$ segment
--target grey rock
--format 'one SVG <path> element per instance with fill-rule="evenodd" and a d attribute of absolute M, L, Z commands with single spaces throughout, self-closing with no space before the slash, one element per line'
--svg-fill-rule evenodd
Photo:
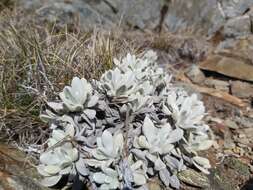
<path fill-rule="evenodd" d="M 231 85 L 231 88 L 232 94 L 238 97 L 243 98 L 249 98 L 253 96 L 253 85 L 249 83 L 245 82 L 237 81 L 233 81 Z"/>
<path fill-rule="evenodd" d="M 43 22 L 55 23 L 60 26 L 67 24 L 72 25 L 75 23 L 79 22 L 82 29 L 89 30 L 96 27 L 110 28 L 114 26 L 114 19 L 116 19 L 113 12 L 112 12 L 110 7 L 103 1 L 87 1 L 89 0 L 84 1 L 80 0 L 70 1 L 52 0 L 48 0 L 44 1 L 40 0 L 30 1 L 22 0 L 18 3 L 22 7 L 27 11 L 31 11 L 35 10 L 36 15 L 38 20 Z"/>
<path fill-rule="evenodd" d="M 39 17 L 45 20 L 54 21 L 56 20 L 60 23 L 68 24 L 74 22 L 77 16 L 82 27 L 89 30 L 95 26 L 100 26 L 104 28 L 110 28 L 119 25 L 123 27 L 138 28 L 142 30 L 147 29 L 155 29 L 158 25 L 160 20 L 162 7 L 166 4 L 168 7 L 168 11 L 163 24 L 165 29 L 169 30 L 171 32 L 185 31 L 199 32 L 202 34 L 212 35 L 221 28 L 227 21 L 227 19 L 232 19 L 240 16 L 253 5 L 253 0 L 247 0 L 242 1 L 234 0 L 226 0 L 222 1 L 218 0 L 179 0 L 175 1 L 161 0 L 153 1 L 155 0 L 68 0 L 64 1 L 60 0 L 19 0 L 18 3 L 24 10 L 35 10 Z M 233 21 L 229 21 L 227 24 L 229 29 L 229 23 Z"/>
<path fill-rule="evenodd" d="M 231 131 L 227 128 L 226 127 L 224 134 L 224 147 L 227 149 L 231 149 L 235 148 L 235 144 L 232 138 L 232 135 Z"/>
<path fill-rule="evenodd" d="M 238 115 L 236 118 L 235 116 L 235 122 L 236 120 L 237 124 L 244 128 L 253 128 L 253 118 L 242 116 L 239 117 Z"/>
<path fill-rule="evenodd" d="M 202 71 L 201 71 L 197 65 L 192 65 L 188 70 L 186 73 L 186 75 L 190 78 L 193 83 L 199 84 L 203 83 L 204 79 L 205 81 L 205 76 Z"/>
<path fill-rule="evenodd" d="M 136 26 L 141 29 L 148 28 L 153 28 L 158 24 L 160 13 L 160 12 L 162 1 L 158 0 L 159 1 L 147 0 L 137 0 L 139 1 L 133 0 L 124 0 L 124 4 L 123 9 L 121 12 L 126 15 L 125 16 L 126 22 L 132 25 L 132 26 Z"/>
<path fill-rule="evenodd" d="M 238 129 L 239 127 L 235 122 L 230 119 L 226 119 L 224 123 L 225 125 L 231 129 Z"/>
<path fill-rule="evenodd" d="M 205 81 L 205 85 L 207 85 L 209 87 L 214 88 L 218 90 L 223 90 L 221 91 L 229 92 L 229 86 L 230 86 L 229 82 L 216 79 L 211 78 L 207 78 Z"/>
<path fill-rule="evenodd" d="M 2 144 L 0 142 L 0 158 L 1 156 L 0 164 L 1 168 L 0 175 L 0 189 L 7 190 L 5 189 L 16 190 L 48 190 L 48 188 L 44 187 L 39 184 L 40 176 L 37 172 L 37 170 L 30 165 L 28 164 L 32 162 L 32 161 L 29 156 L 23 153 L 23 152 L 16 149 L 8 145 Z"/>
<path fill-rule="evenodd" d="M 226 18 L 227 19 L 233 18 L 238 16 L 243 15 L 243 13 L 249 9 L 253 4 L 252 0 L 219 0 L 220 7 Z"/>
<path fill-rule="evenodd" d="M 224 26 L 223 35 L 226 37 L 236 37 L 245 36 L 251 34 L 251 23 L 249 15 L 242 15 L 244 16 L 239 16 L 231 19 L 227 21 L 227 22 Z"/>
<path fill-rule="evenodd" d="M 62 24 L 72 24 L 78 19 L 82 27 L 87 30 L 91 29 L 96 26 L 96 27 L 111 28 L 117 25 L 135 27 L 142 29 L 147 28 L 154 28 L 157 24 L 159 20 L 160 12 L 162 1 L 160 0 L 157 1 L 149 0 L 92 0 L 94 1 L 88 0 L 63 1 L 59 0 L 38 0 L 32 1 L 28 0 L 20 0 L 19 5 L 26 10 L 35 10 L 40 20 L 44 21 L 55 22 Z"/>
<path fill-rule="evenodd" d="M 161 6 L 162 8 L 162 0 L 152 1 L 154 0 L 107 0 L 106 2 L 112 7 L 115 14 L 118 18 L 118 22 L 121 22 L 121 24 L 136 28 L 143 29 L 147 28 L 151 29 L 155 28 L 159 21 Z"/>
<path fill-rule="evenodd" d="M 225 22 L 225 18 L 222 14 L 218 7 L 218 0 L 187 0 L 189 1 L 182 0 L 172 1 L 172 2 L 169 6 L 168 14 L 165 20 L 165 24 L 170 31 L 174 32 L 187 29 L 191 29 L 194 33 L 195 31 L 207 34 L 211 34 L 218 30 Z"/>

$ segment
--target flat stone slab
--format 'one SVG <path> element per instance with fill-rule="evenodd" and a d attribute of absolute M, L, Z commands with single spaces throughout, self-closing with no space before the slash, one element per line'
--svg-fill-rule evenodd
<path fill-rule="evenodd" d="M 36 169 L 29 164 L 29 160 L 31 162 L 24 153 L 8 145 L 2 144 L 0 144 L 0 190 L 48 190 L 48 188 L 42 187 L 39 183 L 40 176 L 38 174 Z"/>

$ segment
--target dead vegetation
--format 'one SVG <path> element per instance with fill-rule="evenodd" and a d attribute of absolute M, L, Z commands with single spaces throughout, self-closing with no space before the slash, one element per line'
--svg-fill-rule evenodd
<path fill-rule="evenodd" d="M 170 63 L 172 71 L 175 66 L 184 64 L 193 60 L 199 59 L 203 56 L 204 48 L 189 51 L 193 46 L 197 48 L 196 42 L 189 37 L 185 39 L 168 34 L 158 35 L 149 32 L 127 31 L 117 28 L 108 31 L 98 28 L 91 31 L 82 31 L 76 22 L 71 25 L 59 25 L 59 23 L 44 23 L 42 24 L 33 17 L 32 13 L 26 14 L 17 9 L 13 8 L 13 10 L 5 10 L 0 13 L 0 119 L 0 140 L 15 142 L 19 145 L 38 144 L 45 141 L 43 140 L 48 137 L 46 132 L 47 128 L 38 118 L 39 114 L 43 107 L 46 100 L 55 99 L 56 94 L 75 76 L 84 77 L 88 79 L 98 79 L 103 72 L 112 67 L 114 57 L 120 58 L 128 53 L 140 53 L 144 51 L 148 48 L 156 49 L 161 58 L 160 62 L 164 65 Z M 185 56 L 186 59 L 180 59 Z"/>
<path fill-rule="evenodd" d="M 75 30 L 66 26 L 59 27 L 55 25 L 48 25 L 47 23 L 40 25 L 29 16 L 17 10 L 13 11 L 5 11 L 1 12 L 0 21 L 0 116 L 0 140 L 14 140 L 20 145 L 39 143 L 43 141 L 46 136 L 45 130 L 47 129 L 38 117 L 46 99 L 55 98 L 55 94 L 62 90 L 63 86 L 74 76 L 84 77 L 88 79 L 95 79 L 99 78 L 102 72 L 110 68 L 113 63 L 113 57 L 120 57 L 128 52 L 133 52 L 139 48 L 133 46 L 131 41 L 121 37 L 120 31 L 108 32 L 101 30 L 95 30 L 91 32 Z"/>

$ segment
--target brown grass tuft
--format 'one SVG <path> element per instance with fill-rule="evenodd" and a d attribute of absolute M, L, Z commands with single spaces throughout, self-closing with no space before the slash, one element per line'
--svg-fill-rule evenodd
<path fill-rule="evenodd" d="M 26 15 L 17 10 L 10 12 L 1 12 L 0 19 L 0 135 L 0 139 L 14 140 L 20 145 L 35 143 L 41 143 L 47 135 L 46 131 L 47 127 L 38 119 L 39 114 L 47 99 L 55 99 L 58 93 L 70 80 L 74 76 L 98 79 L 104 71 L 112 67 L 114 57 L 120 57 L 126 53 L 135 49 L 131 42 L 121 36 L 123 34 L 115 30 L 112 32 L 101 30 L 96 30 L 89 32 L 85 32 L 78 30 L 74 30 L 66 26 L 59 28 L 47 23 L 40 25 L 33 20 L 31 15 Z"/>

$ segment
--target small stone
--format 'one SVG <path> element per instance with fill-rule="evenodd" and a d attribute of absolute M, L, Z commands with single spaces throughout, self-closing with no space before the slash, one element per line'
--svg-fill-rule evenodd
<path fill-rule="evenodd" d="M 236 37 L 245 36 L 251 34 L 251 23 L 249 15 L 242 15 L 244 16 L 239 16 L 231 19 L 227 21 L 228 22 L 224 25 L 224 29 L 223 34 L 225 37 Z"/>
<path fill-rule="evenodd" d="M 252 126 L 253 120 L 253 118 L 245 117 L 246 116 L 241 117 L 237 117 L 239 116 L 235 117 L 235 120 L 238 124 L 239 125 L 245 128 L 252 128 L 253 124 Z"/>
<path fill-rule="evenodd" d="M 228 140 L 230 141 L 225 140 L 224 145 L 225 148 L 227 149 L 231 149 L 235 148 L 235 144 L 236 143 L 232 142 L 232 140 Z"/>
<path fill-rule="evenodd" d="M 201 71 L 197 65 L 192 65 L 188 70 L 186 73 L 186 74 L 190 79 L 193 83 L 199 84 L 203 83 L 204 79 L 205 81 L 205 76 L 202 71 Z"/>
<path fill-rule="evenodd" d="M 235 122 L 230 119 L 226 119 L 225 121 L 225 125 L 231 129 L 238 129 L 239 127 L 238 126 Z"/>
<path fill-rule="evenodd" d="M 229 150 L 224 150 L 224 154 L 231 155 L 235 154 L 234 153 L 233 151 L 228 149 Z"/>
<path fill-rule="evenodd" d="M 205 84 L 209 87 L 216 88 L 214 89 L 221 90 L 227 92 L 229 92 L 229 83 L 226 81 L 219 80 L 211 78 L 207 78 L 205 81 Z"/>
<path fill-rule="evenodd" d="M 245 82 L 237 81 L 233 81 L 231 84 L 231 88 L 232 94 L 238 97 L 243 98 L 248 98 L 253 96 L 253 85 L 249 83 Z"/>
<path fill-rule="evenodd" d="M 244 134 L 239 134 L 238 137 L 241 138 L 245 138 L 247 136 Z"/>
<path fill-rule="evenodd" d="M 241 148 L 247 148 L 247 145 L 243 143 L 243 144 L 241 143 L 237 143 L 237 145 Z"/>
<path fill-rule="evenodd" d="M 229 129 L 226 128 L 224 135 L 224 147 L 227 149 L 231 149 L 235 148 L 235 144 L 233 140 L 232 139 L 232 135 Z"/>
<path fill-rule="evenodd" d="M 251 124 L 251 128 L 247 128 L 243 129 L 244 133 L 249 140 L 253 141 L 253 128 Z"/>
<path fill-rule="evenodd" d="M 156 181 L 150 181 L 150 183 L 149 181 L 147 185 L 149 190 L 162 190 L 163 189 L 160 184 Z"/>

